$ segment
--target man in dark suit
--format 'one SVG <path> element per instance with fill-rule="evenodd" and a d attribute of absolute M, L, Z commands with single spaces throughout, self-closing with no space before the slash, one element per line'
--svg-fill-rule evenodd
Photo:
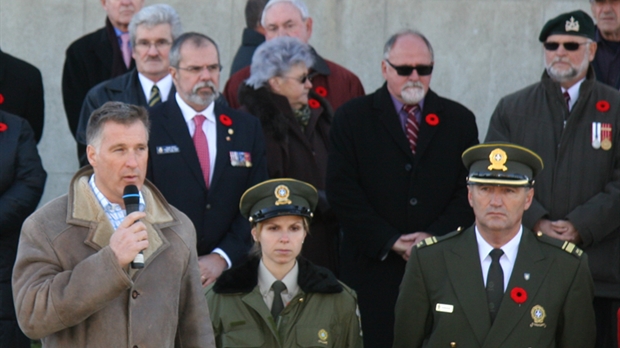
<path fill-rule="evenodd" d="M 44 93 L 41 73 L 36 67 L 24 61 L 14 57 L 0 50 L 0 110 L 17 115 L 28 121 L 34 133 L 37 144 L 41 140 L 44 124 Z"/>
<path fill-rule="evenodd" d="M 596 334 L 593 303 L 594 288 L 586 254 L 572 243 L 552 238 L 540 232 L 536 234 L 522 225 L 523 212 L 531 206 L 534 195 L 534 178 L 543 167 L 543 160 L 529 149 L 509 143 L 488 143 L 472 147 L 463 153 L 463 162 L 469 168 L 468 185 L 468 200 L 475 213 L 475 225 L 464 231 L 459 230 L 443 237 L 425 239 L 414 247 L 404 275 L 396 308 L 395 341 L 393 347 L 547 347 L 594 347 Z"/>
<path fill-rule="evenodd" d="M 130 56 L 124 55 L 122 46 L 127 36 L 128 26 L 133 15 L 142 8 L 144 0 L 100 0 L 107 15 L 105 27 L 84 36 L 72 43 L 67 49 L 62 78 L 62 87 L 63 101 L 71 133 L 76 136 L 80 112 L 85 96 L 91 88 L 101 82 L 128 72 L 135 64 Z M 85 153 L 85 145 L 78 144 L 78 156 Z"/>
<path fill-rule="evenodd" d="M 149 145 L 149 155 L 148 178 L 160 189 L 167 201 L 188 215 L 196 228 L 199 265 L 204 286 L 214 282 L 223 271 L 243 261 L 251 247 L 250 224 L 240 213 L 238 207 L 241 196 L 245 190 L 267 178 L 265 147 L 259 119 L 214 102 L 217 97 L 220 70 L 219 53 L 215 42 L 202 34 L 187 33 L 180 36 L 173 44 L 171 50 L 170 72 L 177 91 L 175 97 L 151 109 L 151 131 Z"/>
<path fill-rule="evenodd" d="M 461 152 L 479 142 L 474 115 L 462 105 L 441 97 L 429 90 L 433 61 L 432 47 L 422 34 L 408 30 L 393 35 L 385 45 L 382 73 L 387 83 L 373 94 L 350 101 L 337 110 L 331 129 L 331 148 L 328 161 L 327 196 L 342 226 L 343 234 L 341 257 L 341 280 L 357 291 L 361 313 L 365 347 L 388 347 L 392 344 L 394 307 L 409 251 L 414 244 L 431 235 L 442 235 L 460 226 L 470 225 L 473 221 L 473 214 L 467 202 L 466 178 L 467 172 L 460 159 Z"/>
<path fill-rule="evenodd" d="M 171 6 L 164 4 L 156 4 L 142 9 L 133 17 L 129 25 L 129 31 L 132 47 L 132 53 L 136 66 L 132 71 L 112 79 L 103 82 L 92 88 L 87 94 L 82 106 L 76 138 L 78 143 L 86 145 L 86 128 L 91 113 L 109 101 L 119 101 L 140 106 L 151 107 L 160 102 L 164 102 L 174 95 L 175 91 L 169 71 L 169 54 L 172 43 L 183 31 L 180 19 L 176 11 Z M 81 165 L 89 164 L 85 155 L 79 158 Z"/>
<path fill-rule="evenodd" d="M 245 12 L 246 28 L 244 28 L 242 36 L 242 42 L 233 59 L 229 76 L 231 76 L 241 69 L 251 65 L 253 54 L 257 47 L 265 41 L 265 30 L 261 24 L 261 16 L 264 8 L 268 0 L 247 0 L 245 8 Z"/>

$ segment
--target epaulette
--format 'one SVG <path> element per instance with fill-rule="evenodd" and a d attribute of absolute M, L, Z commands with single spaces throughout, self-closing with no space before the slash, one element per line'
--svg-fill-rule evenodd
<path fill-rule="evenodd" d="M 580 259 L 583 253 L 583 250 L 578 247 L 573 243 L 556 239 L 545 235 L 543 232 L 539 231 L 536 234 L 537 238 L 542 242 L 555 246 L 576 257 Z"/>
<path fill-rule="evenodd" d="M 418 249 L 432 245 L 440 242 L 444 240 L 446 240 L 459 234 L 462 232 L 462 228 L 458 227 L 456 231 L 454 231 L 442 236 L 435 236 L 429 237 L 419 242 L 416 246 Z"/>

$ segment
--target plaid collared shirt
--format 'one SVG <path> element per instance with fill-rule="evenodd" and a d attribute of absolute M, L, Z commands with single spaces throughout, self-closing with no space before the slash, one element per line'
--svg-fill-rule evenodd
<path fill-rule="evenodd" d="M 100 203 L 115 231 L 117 229 L 126 216 L 126 212 L 119 204 L 111 203 L 100 191 L 97 187 L 95 183 L 95 173 L 90 177 L 89 183 L 95 195 Z M 143 196 L 141 192 L 139 192 L 139 210 L 143 212 L 145 208 L 145 204 Z"/>

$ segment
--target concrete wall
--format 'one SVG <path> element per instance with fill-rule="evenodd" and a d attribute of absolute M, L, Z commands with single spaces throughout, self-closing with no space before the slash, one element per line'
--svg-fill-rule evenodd
<path fill-rule="evenodd" d="M 486 133 L 489 118 L 499 98 L 538 80 L 543 70 L 543 50 L 537 40 L 538 34 L 544 22 L 560 13 L 580 8 L 589 12 L 588 0 L 432 0 L 306 0 L 315 24 L 311 43 L 320 54 L 347 67 L 360 77 L 367 92 L 372 92 L 383 84 L 380 68 L 382 46 L 391 33 L 403 28 L 415 28 L 426 34 L 435 48 L 436 61 L 431 87 L 441 95 L 461 102 L 476 114 L 481 141 Z M 104 25 L 105 14 L 98 0 L 0 0 L 0 47 L 6 52 L 32 63 L 41 70 L 45 87 L 46 119 L 43 138 L 38 148 L 49 176 L 42 204 L 66 192 L 69 180 L 78 167 L 75 151 L 75 144 L 68 128 L 61 97 L 61 78 L 65 49 L 73 40 Z M 239 44 L 244 23 L 243 11 L 245 0 L 176 0 L 164 1 L 146 0 L 146 5 L 165 2 L 177 8 L 186 30 L 202 32 L 214 38 L 220 45 L 223 66 L 222 87 L 227 78 L 232 58 Z"/>

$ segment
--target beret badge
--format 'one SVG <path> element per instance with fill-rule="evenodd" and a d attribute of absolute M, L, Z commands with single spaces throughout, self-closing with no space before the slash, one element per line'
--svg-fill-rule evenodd
<path fill-rule="evenodd" d="M 565 26 L 565 31 L 567 32 L 572 31 L 579 32 L 580 27 L 579 26 L 579 22 L 577 21 L 575 21 L 574 17 L 571 17 L 570 20 L 567 20 Z"/>

